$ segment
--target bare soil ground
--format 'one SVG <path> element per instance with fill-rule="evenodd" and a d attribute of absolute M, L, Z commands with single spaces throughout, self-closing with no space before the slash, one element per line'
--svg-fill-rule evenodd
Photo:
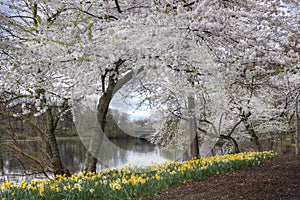
<path fill-rule="evenodd" d="M 190 182 L 183 185 L 173 187 L 157 195 L 151 197 L 143 198 L 143 200 L 161 200 L 166 199 L 195 200 L 238 199 L 272 200 L 300 200 L 300 155 L 298 156 L 290 153 L 288 154 L 281 155 L 279 159 L 269 162 L 264 163 L 259 166 L 245 168 L 229 172 L 223 174 L 210 176 L 204 179 Z"/>

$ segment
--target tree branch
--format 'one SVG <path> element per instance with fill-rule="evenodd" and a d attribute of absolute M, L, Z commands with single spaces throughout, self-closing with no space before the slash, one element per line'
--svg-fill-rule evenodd
<path fill-rule="evenodd" d="M 118 0 L 114 0 L 115 4 L 117 8 L 118 13 L 122 13 L 122 9 L 121 11 L 120 6 Z"/>

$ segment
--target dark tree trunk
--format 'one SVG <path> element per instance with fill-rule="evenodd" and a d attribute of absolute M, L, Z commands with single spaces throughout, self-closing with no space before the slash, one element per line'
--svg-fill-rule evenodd
<path fill-rule="evenodd" d="M 299 93 L 296 98 L 295 107 L 295 125 L 296 133 L 295 146 L 296 144 L 295 151 L 296 155 L 300 154 L 299 153 L 299 148 L 300 132 L 299 122 L 298 107 L 298 98 L 300 95 Z"/>
<path fill-rule="evenodd" d="M 295 144 L 295 141 L 294 132 L 290 130 L 289 132 L 290 136 L 291 144 Z"/>
<path fill-rule="evenodd" d="M 98 123 L 99 123 L 102 130 L 102 132 L 104 132 L 106 124 L 106 117 L 107 115 L 110 102 L 113 97 L 114 94 L 124 85 L 131 80 L 135 72 L 131 71 L 130 71 L 121 79 L 117 81 L 115 79 L 114 74 L 110 75 L 109 78 L 107 89 L 105 90 L 105 75 L 102 76 L 102 87 L 103 95 L 100 97 L 97 108 L 97 115 Z M 85 158 L 84 170 L 87 171 L 96 172 L 97 159 L 89 152 L 87 152 Z M 122 65 L 125 61 L 120 59 L 120 60 L 115 63 L 115 72 L 117 72 L 120 65 Z M 142 67 L 138 69 L 137 74 L 138 74 L 144 70 L 144 68 Z M 95 137 L 97 137 L 99 142 L 103 136 L 104 135 L 99 135 Z"/>
<path fill-rule="evenodd" d="M 286 132 L 282 131 L 284 132 L 280 132 L 279 136 L 280 134 L 280 145 L 281 151 L 284 155 L 286 152 Z"/>
<path fill-rule="evenodd" d="M 225 139 L 231 142 L 234 146 L 234 148 L 235 148 L 233 153 L 240 153 L 239 147 L 238 144 L 234 138 L 230 136 L 222 135 L 221 133 L 220 138 L 221 139 Z"/>
<path fill-rule="evenodd" d="M 92 154 L 91 154 L 87 151 L 86 155 L 85 156 L 85 166 L 84 171 L 89 172 L 89 171 L 92 172 L 96 172 L 97 160 L 98 159 L 94 158 Z"/>
<path fill-rule="evenodd" d="M 198 139 L 197 135 L 196 135 L 193 140 L 191 144 L 187 150 L 183 155 L 183 160 L 191 160 L 193 158 L 198 158 L 200 157 L 199 152 L 199 146 Z"/>
<path fill-rule="evenodd" d="M 184 160 L 188 160 L 194 158 L 194 157 L 198 158 L 200 157 L 199 148 L 199 143 L 198 139 L 196 123 L 196 119 L 193 113 L 193 116 L 189 116 L 192 118 L 188 119 L 189 121 L 189 132 L 188 134 L 190 135 L 192 143 L 187 151 L 183 156 L 183 158 Z M 194 98 L 192 97 L 188 97 L 188 108 L 192 111 L 194 108 L 195 110 L 195 105 Z"/>
<path fill-rule="evenodd" d="M 258 151 L 262 151 L 262 147 L 259 141 L 259 139 L 256 134 L 254 130 L 249 123 L 245 120 L 243 122 L 247 130 L 251 137 L 251 140 L 256 147 L 257 147 Z"/>
<path fill-rule="evenodd" d="M 4 173 L 4 162 L 3 158 L 4 154 L 3 156 L 3 151 L 1 151 L 0 154 L 0 175 L 1 177 Z M 5 148 L 1 145 L 4 145 L 2 144 L 2 140 L 0 137 L 0 148 L 3 148 L 1 149 Z"/>
<path fill-rule="evenodd" d="M 109 84 L 106 90 L 102 96 L 100 97 L 99 102 L 97 108 L 97 115 L 98 123 L 99 123 L 102 130 L 104 132 L 106 124 L 106 118 L 109 106 L 110 103 L 113 96 L 113 92 L 116 85 L 116 81 L 114 79 L 114 75 L 111 75 L 109 78 Z M 89 152 L 86 153 L 85 162 L 85 166 L 84 170 L 87 171 L 96 172 L 97 158 L 96 158 Z M 102 137 L 104 136 L 99 136 Z"/>
<path fill-rule="evenodd" d="M 65 175 L 70 176 L 70 173 L 68 169 L 66 169 L 61 161 L 59 150 L 57 142 L 55 135 L 55 131 L 56 127 L 57 124 L 53 118 L 51 108 L 48 108 L 47 112 L 46 113 L 47 126 L 46 139 L 48 146 L 53 167 L 55 176 L 56 175 L 62 175 L 67 174 Z"/>

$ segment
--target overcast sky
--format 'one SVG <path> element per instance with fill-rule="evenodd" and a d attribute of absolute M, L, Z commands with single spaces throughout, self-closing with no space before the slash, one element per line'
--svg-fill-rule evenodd
<path fill-rule="evenodd" d="M 115 94 L 110 104 L 109 108 L 112 109 L 118 110 L 121 113 L 125 113 L 129 115 L 131 119 L 133 119 L 146 118 L 150 116 L 150 111 L 151 111 L 147 103 L 143 103 L 139 108 L 137 108 L 142 100 L 141 99 L 137 97 L 131 98 L 127 98 L 125 103 L 124 100 L 124 99 L 120 93 L 119 92 Z"/>

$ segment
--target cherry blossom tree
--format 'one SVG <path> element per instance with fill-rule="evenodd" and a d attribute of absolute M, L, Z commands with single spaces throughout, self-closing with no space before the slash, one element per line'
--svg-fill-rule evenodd
<path fill-rule="evenodd" d="M 299 3 L 294 2 L 251 0 L 245 2 L 237 0 L 231 1 L 222 0 L 180 1 L 114 1 L 42 1 L 1 1 L 1 83 L 1 91 L 17 91 L 21 93 L 28 90 L 36 91 L 42 89 L 46 100 L 58 95 L 69 100 L 70 105 L 90 95 L 98 94 L 97 117 L 103 131 L 105 127 L 105 121 L 109 104 L 118 86 L 124 84 L 142 72 L 147 72 L 149 77 L 154 77 L 151 81 L 156 84 L 162 76 L 154 76 L 158 71 L 178 75 L 186 80 L 175 81 L 172 90 L 183 94 L 178 99 L 186 98 L 185 91 L 199 101 L 194 110 L 197 116 L 196 120 L 212 122 L 219 121 L 225 111 L 231 120 L 235 120 L 236 125 L 240 120 L 259 146 L 253 127 L 253 121 L 248 118 L 261 114 L 255 110 L 254 105 L 262 97 L 268 98 L 265 92 L 258 93 L 268 80 L 283 72 L 290 73 L 299 73 Z M 86 160 L 86 170 L 95 171 L 97 160 L 89 153 Z M 215 63 L 207 63 L 207 51 Z M 48 101 L 47 104 L 54 104 L 56 101 Z M 211 100 L 209 104 L 207 100 L 208 95 Z M 162 93 L 162 98 L 168 98 Z M 199 123 L 201 129 L 203 124 Z"/>

